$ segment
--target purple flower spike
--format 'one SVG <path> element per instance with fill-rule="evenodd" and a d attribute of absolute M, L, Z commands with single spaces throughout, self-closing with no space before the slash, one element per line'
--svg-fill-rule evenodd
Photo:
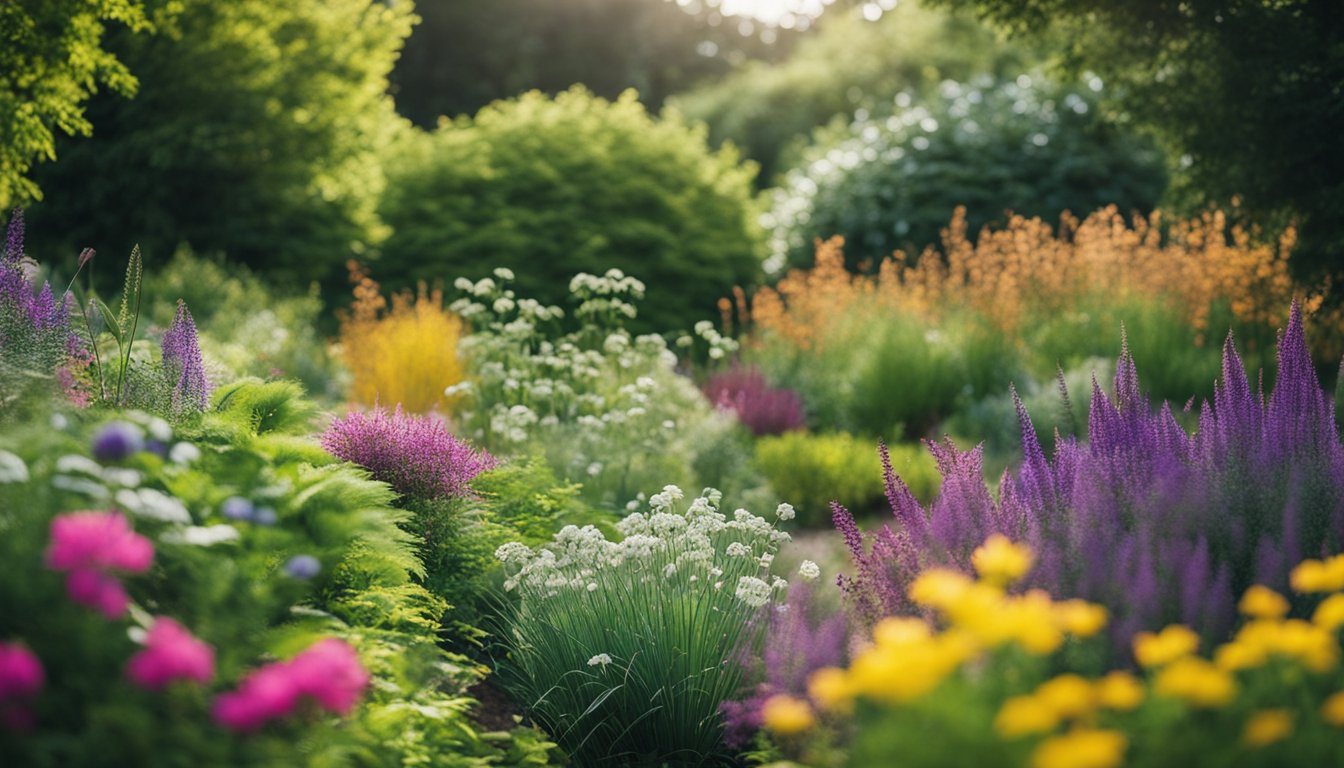
<path fill-rule="evenodd" d="M 204 368 L 194 321 L 184 301 L 179 300 L 174 321 L 162 339 L 162 361 L 168 375 L 174 383 L 171 404 L 172 412 L 179 416 L 189 412 L 202 412 L 207 408 L 210 387 Z"/>
<path fill-rule="evenodd" d="M 13 209 L 7 232 L 6 243 L 3 257 L 4 261 L 18 262 L 24 255 L 24 218 L 23 209 L 17 207 Z"/>
<path fill-rule="evenodd" d="M 364 413 L 356 412 L 335 420 L 321 438 L 322 445 L 334 455 L 368 469 L 376 479 L 387 483 L 403 496 L 425 499 L 470 496 L 469 482 L 477 475 L 496 466 L 494 457 L 453 436 L 441 421 L 432 416 L 406 415 L 399 406 L 393 413 L 379 407 Z"/>

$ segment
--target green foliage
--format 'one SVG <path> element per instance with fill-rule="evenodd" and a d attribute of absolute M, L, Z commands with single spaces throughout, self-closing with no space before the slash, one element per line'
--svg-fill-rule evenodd
<path fill-rule="evenodd" d="M 786 30 L 774 30 L 759 37 L 743 36 L 735 23 L 709 23 L 712 7 L 645 0 L 496 0 L 470 3 L 434 0 L 417 4 L 416 13 L 423 19 L 411 35 L 392 75 L 399 111 L 423 127 L 432 127 L 441 115 L 470 114 L 498 99 L 510 98 L 534 88 L 554 95 L 578 82 L 609 99 L 629 88 L 638 89 L 642 102 L 656 109 L 666 95 L 729 70 L 732 63 L 746 57 L 779 57 L 795 35 Z"/>
<path fill-rule="evenodd" d="M 877 263 L 899 249 L 916 254 L 933 243 L 956 207 L 965 205 L 970 231 L 1004 220 L 1005 211 L 1052 220 L 1065 210 L 1084 212 L 1114 203 L 1123 211 L 1152 209 L 1167 183 L 1160 154 L 1152 144 L 1101 118 L 1092 88 L 1063 87 L 1040 77 L 1019 76 L 1016 81 L 975 80 L 969 83 L 943 83 L 937 96 L 917 101 L 907 93 L 897 97 L 898 112 L 890 118 L 857 118 L 844 132 L 809 149 L 776 196 L 768 224 L 772 229 L 772 268 L 811 264 L 814 239 L 840 234 L 846 237 L 846 258 L 851 265 Z"/>
<path fill-rule="evenodd" d="M 201 351 L 214 369 L 211 378 L 215 381 L 228 381 L 247 377 L 296 379 L 312 394 L 326 398 L 339 397 L 337 367 L 329 356 L 326 342 L 315 327 L 324 308 L 314 283 L 306 294 L 286 294 L 276 290 L 247 268 L 197 256 L 183 248 L 166 264 L 154 268 L 143 283 L 147 306 L 154 307 L 149 319 L 161 328 L 171 324 L 173 302 L 182 298 L 190 308 L 200 335 Z"/>
<path fill-rule="evenodd" d="M 386 284 L 404 288 L 417 280 L 487 276 L 493 267 L 510 267 L 518 277 L 518 292 L 546 303 L 562 303 L 571 276 L 578 272 L 601 274 L 614 267 L 645 282 L 649 294 L 637 326 L 640 330 L 685 328 L 715 311 L 716 301 L 735 285 L 752 285 L 758 276 L 761 238 L 751 197 L 752 166 L 739 164 L 734 150 L 707 151 L 703 129 L 689 128 L 675 115 L 653 120 L 630 91 L 612 103 L 576 88 L 551 99 L 535 92 L 485 108 L 473 119 L 461 118 L 428 137 L 405 143 L 389 170 L 389 187 L 380 211 L 395 233 L 386 243 L 377 270 Z"/>
<path fill-rule="evenodd" d="M 497 553 L 511 573 L 504 586 L 518 594 L 503 634 L 511 652 L 500 673 L 514 695 L 580 765 L 617 764 L 688 766 L 720 764 L 729 756 L 722 744 L 721 704 L 739 689 L 742 667 L 732 662 L 736 655 L 754 649 L 766 623 L 751 619 L 788 587 L 786 582 L 771 575 L 770 565 L 780 542 L 788 538 L 765 519 L 738 509 L 730 521 L 718 511 L 721 494 L 709 488 L 682 512 L 680 490 L 670 485 L 650 499 L 649 513 L 634 512 L 616 526 L 626 538 L 615 544 L 591 527 L 562 529 L 549 544 L 535 550 L 514 542 Z"/>
<path fill-rule="evenodd" d="M 85 101 L 103 85 L 117 97 L 133 96 L 137 88 L 136 78 L 113 52 L 104 49 L 101 42 L 109 24 L 136 32 L 152 32 L 159 0 L 105 0 L 95 3 L 84 0 L 9 0 L 0 6 L 0 99 L 0 210 L 43 197 L 40 189 L 29 176 L 33 164 L 56 159 L 56 132 L 87 137 L 93 128 L 84 110 Z"/>
<path fill-rule="evenodd" d="M 1344 246 L 1344 155 L 1318 150 L 1344 131 L 1344 113 L 1337 108 L 1344 71 L 1344 18 L 1333 0 L 1200 0 L 1182 3 L 1158 0 L 938 0 L 943 5 L 969 8 L 1019 34 L 1030 34 L 1055 48 L 1068 71 L 1096 71 L 1108 84 L 1115 106 L 1137 123 L 1157 130 L 1171 146 L 1171 157 L 1181 157 L 1179 193 L 1190 206 L 1225 205 L 1239 197 L 1246 213 L 1273 227 L 1279 217 L 1294 217 L 1303 223 L 1296 265 L 1338 271 L 1337 255 Z"/>
<path fill-rule="evenodd" d="M 830 502 L 837 502 L 858 514 L 877 508 L 884 494 L 882 471 L 874 441 L 845 433 L 813 434 L 793 432 L 759 439 L 756 444 L 755 464 L 780 497 L 789 501 L 797 510 L 799 524 L 806 527 L 827 528 L 831 526 Z M 894 469 L 921 501 L 930 502 L 940 485 L 940 476 L 930 454 L 919 445 L 897 444 L 889 447 Z"/>
<path fill-rule="evenodd" d="M 711 143 L 730 141 L 761 165 L 760 184 L 773 182 L 778 172 L 785 170 L 794 145 L 804 143 L 813 130 L 862 108 L 882 117 L 891 111 L 892 98 L 903 92 L 928 93 L 946 79 L 963 81 L 986 73 L 1009 78 L 1028 68 L 1035 59 L 1023 46 L 1007 44 L 967 15 L 928 10 L 912 0 L 905 0 L 872 23 L 855 12 L 829 11 L 820 21 L 817 29 L 778 64 L 752 60 L 724 78 L 671 99 L 671 103 L 692 119 L 707 121 Z"/>
<path fill-rule="evenodd" d="M 408 3 L 388 4 L 357 0 L 303 0 L 296 2 L 180 0 L 180 14 L 155 37 L 109 34 L 106 45 L 140 81 L 135 100 L 100 95 L 89 102 L 88 118 L 97 128 L 92 138 L 59 143 L 60 163 L 45 167 L 36 179 L 46 191 L 46 200 L 32 209 L 33 218 L 47 223 L 36 251 L 51 254 L 75 253 L 83 246 L 124 253 L 136 241 L 151 259 L 163 258 L 184 241 L 203 252 L 222 252 L 297 287 L 321 278 L 343 279 L 343 263 L 384 234 L 373 207 L 384 182 L 378 155 L 402 124 L 387 93 L 387 76 L 413 20 Z"/>

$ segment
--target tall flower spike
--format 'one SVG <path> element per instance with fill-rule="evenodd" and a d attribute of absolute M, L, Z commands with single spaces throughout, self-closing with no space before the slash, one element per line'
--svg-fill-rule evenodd
<path fill-rule="evenodd" d="M 5 261 L 18 261 L 24 256 L 24 218 L 23 209 L 17 207 L 13 209 L 11 219 L 8 225 L 6 243 L 3 256 Z"/>
<path fill-rule="evenodd" d="M 207 407 L 210 385 L 205 373 L 196 330 L 192 316 L 183 301 L 179 300 L 174 321 L 162 339 L 162 361 L 170 381 L 174 382 L 171 401 L 172 412 L 179 416 L 188 412 L 202 412 Z"/>

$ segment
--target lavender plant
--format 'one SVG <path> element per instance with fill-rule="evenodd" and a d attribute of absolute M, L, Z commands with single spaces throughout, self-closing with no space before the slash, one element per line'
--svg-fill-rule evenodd
<path fill-rule="evenodd" d="M 679 513 L 683 493 L 669 485 L 649 499 L 649 513 L 633 512 L 616 525 L 625 538 L 610 542 L 594 526 L 563 528 L 550 544 L 534 549 L 519 543 L 505 544 L 495 553 L 510 572 L 504 587 L 518 595 L 503 634 L 511 650 L 504 672 L 514 696 L 580 764 L 705 765 L 725 757 L 720 706 L 740 689 L 743 672 L 736 656 L 755 646 L 766 624 L 754 618 L 787 587 L 786 581 L 769 573 L 778 545 L 789 538 L 769 521 L 739 508 L 730 519 L 719 511 L 721 493 L 709 488 Z M 793 508 L 782 504 L 775 512 L 780 519 L 790 518 Z"/>
<path fill-rule="evenodd" d="M 3 252 L 0 256 L 0 374 L 12 385 L 36 378 L 57 380 L 69 395 L 78 400 L 82 396 L 75 388 L 77 375 L 87 364 L 87 352 L 83 341 L 72 326 L 68 291 L 58 301 L 49 283 L 44 281 L 39 289 L 35 286 L 37 265 L 27 257 L 24 248 L 24 222 L 22 209 L 15 209 L 9 223 Z M 23 386 L 5 386 L 6 395 L 0 399 L 0 410 Z M 81 257 L 81 266 L 88 260 Z"/>
<path fill-rule="evenodd" d="M 210 390 L 210 384 L 205 373 L 195 325 L 191 314 L 184 301 L 178 300 L 176 313 L 172 324 L 164 335 L 161 344 L 161 357 L 162 371 L 166 380 L 171 383 L 170 408 L 174 415 L 178 416 L 191 411 L 201 412 L 207 407 Z"/>
<path fill-rule="evenodd" d="M 1113 396 L 1106 396 L 1094 379 L 1086 441 L 1057 436 L 1054 456 L 1046 457 L 1024 407 L 1018 406 L 1025 460 L 1016 472 L 1004 472 L 996 500 L 983 480 L 981 448 L 962 452 L 950 443 L 929 445 L 944 478 L 941 494 L 929 507 L 921 507 L 893 470 L 883 449 L 886 492 L 897 524 L 877 532 L 868 548 L 848 511 L 835 504 L 833 517 L 852 554 L 856 572 L 840 582 L 861 613 L 869 617 L 912 611 L 906 597 L 910 579 L 928 564 L 946 564 L 968 569 L 970 553 L 994 532 L 1031 545 L 1038 558 L 1025 583 L 1061 597 L 1080 597 L 1104 604 L 1113 613 L 1112 636 L 1120 653 L 1134 632 L 1179 622 L 1194 627 L 1208 639 L 1226 634 L 1235 619 L 1233 597 L 1254 583 L 1284 589 L 1290 567 L 1302 558 L 1340 551 L 1344 536 L 1344 452 L 1334 418 L 1334 402 L 1321 387 L 1311 363 L 1300 309 L 1296 304 L 1278 346 L 1278 380 L 1268 397 L 1262 385 L 1253 388 L 1230 335 L 1225 345 L 1222 373 L 1212 403 L 1203 403 L 1193 435 L 1181 429 L 1168 403 L 1155 410 L 1142 392 L 1135 364 L 1125 348 L 1116 367 Z"/>

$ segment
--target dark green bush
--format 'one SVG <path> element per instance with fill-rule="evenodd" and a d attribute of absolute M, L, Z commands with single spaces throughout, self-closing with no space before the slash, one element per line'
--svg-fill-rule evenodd
<path fill-rule="evenodd" d="M 772 229 L 772 268 L 782 267 L 784 259 L 802 267 L 811 264 L 814 238 L 844 234 L 848 264 L 877 263 L 900 248 L 915 253 L 934 242 L 957 206 L 965 205 L 970 231 L 1004 220 L 1005 211 L 1052 220 L 1063 211 L 1088 212 L 1113 203 L 1123 211 L 1152 209 L 1167 183 L 1162 157 L 1155 145 L 1103 120 L 1097 105 L 1098 79 L 1085 87 L 1061 86 L 1040 77 L 1023 76 L 1008 82 L 943 83 L 937 96 L 919 100 L 906 93 L 898 95 L 893 116 L 857 119 L 835 137 L 822 137 L 776 193 L 768 224 Z"/>
<path fill-rule="evenodd" d="M 389 170 L 389 186 L 380 211 L 395 233 L 385 244 L 377 272 L 385 283 L 398 288 L 425 279 L 484 278 L 496 267 L 510 267 L 517 276 L 517 294 L 564 306 L 571 277 L 580 271 L 599 275 L 614 267 L 643 281 L 649 290 L 635 329 L 663 331 L 689 326 L 715 312 L 716 301 L 735 285 L 752 284 L 759 271 L 761 240 L 751 197 L 753 166 L 739 164 L 735 150 L 707 151 L 703 129 L 689 128 L 674 114 L 655 121 L 629 92 L 611 103 L 577 87 L 552 99 L 535 92 L 485 108 L 474 119 L 460 118 L 431 136 L 407 142 Z"/>

